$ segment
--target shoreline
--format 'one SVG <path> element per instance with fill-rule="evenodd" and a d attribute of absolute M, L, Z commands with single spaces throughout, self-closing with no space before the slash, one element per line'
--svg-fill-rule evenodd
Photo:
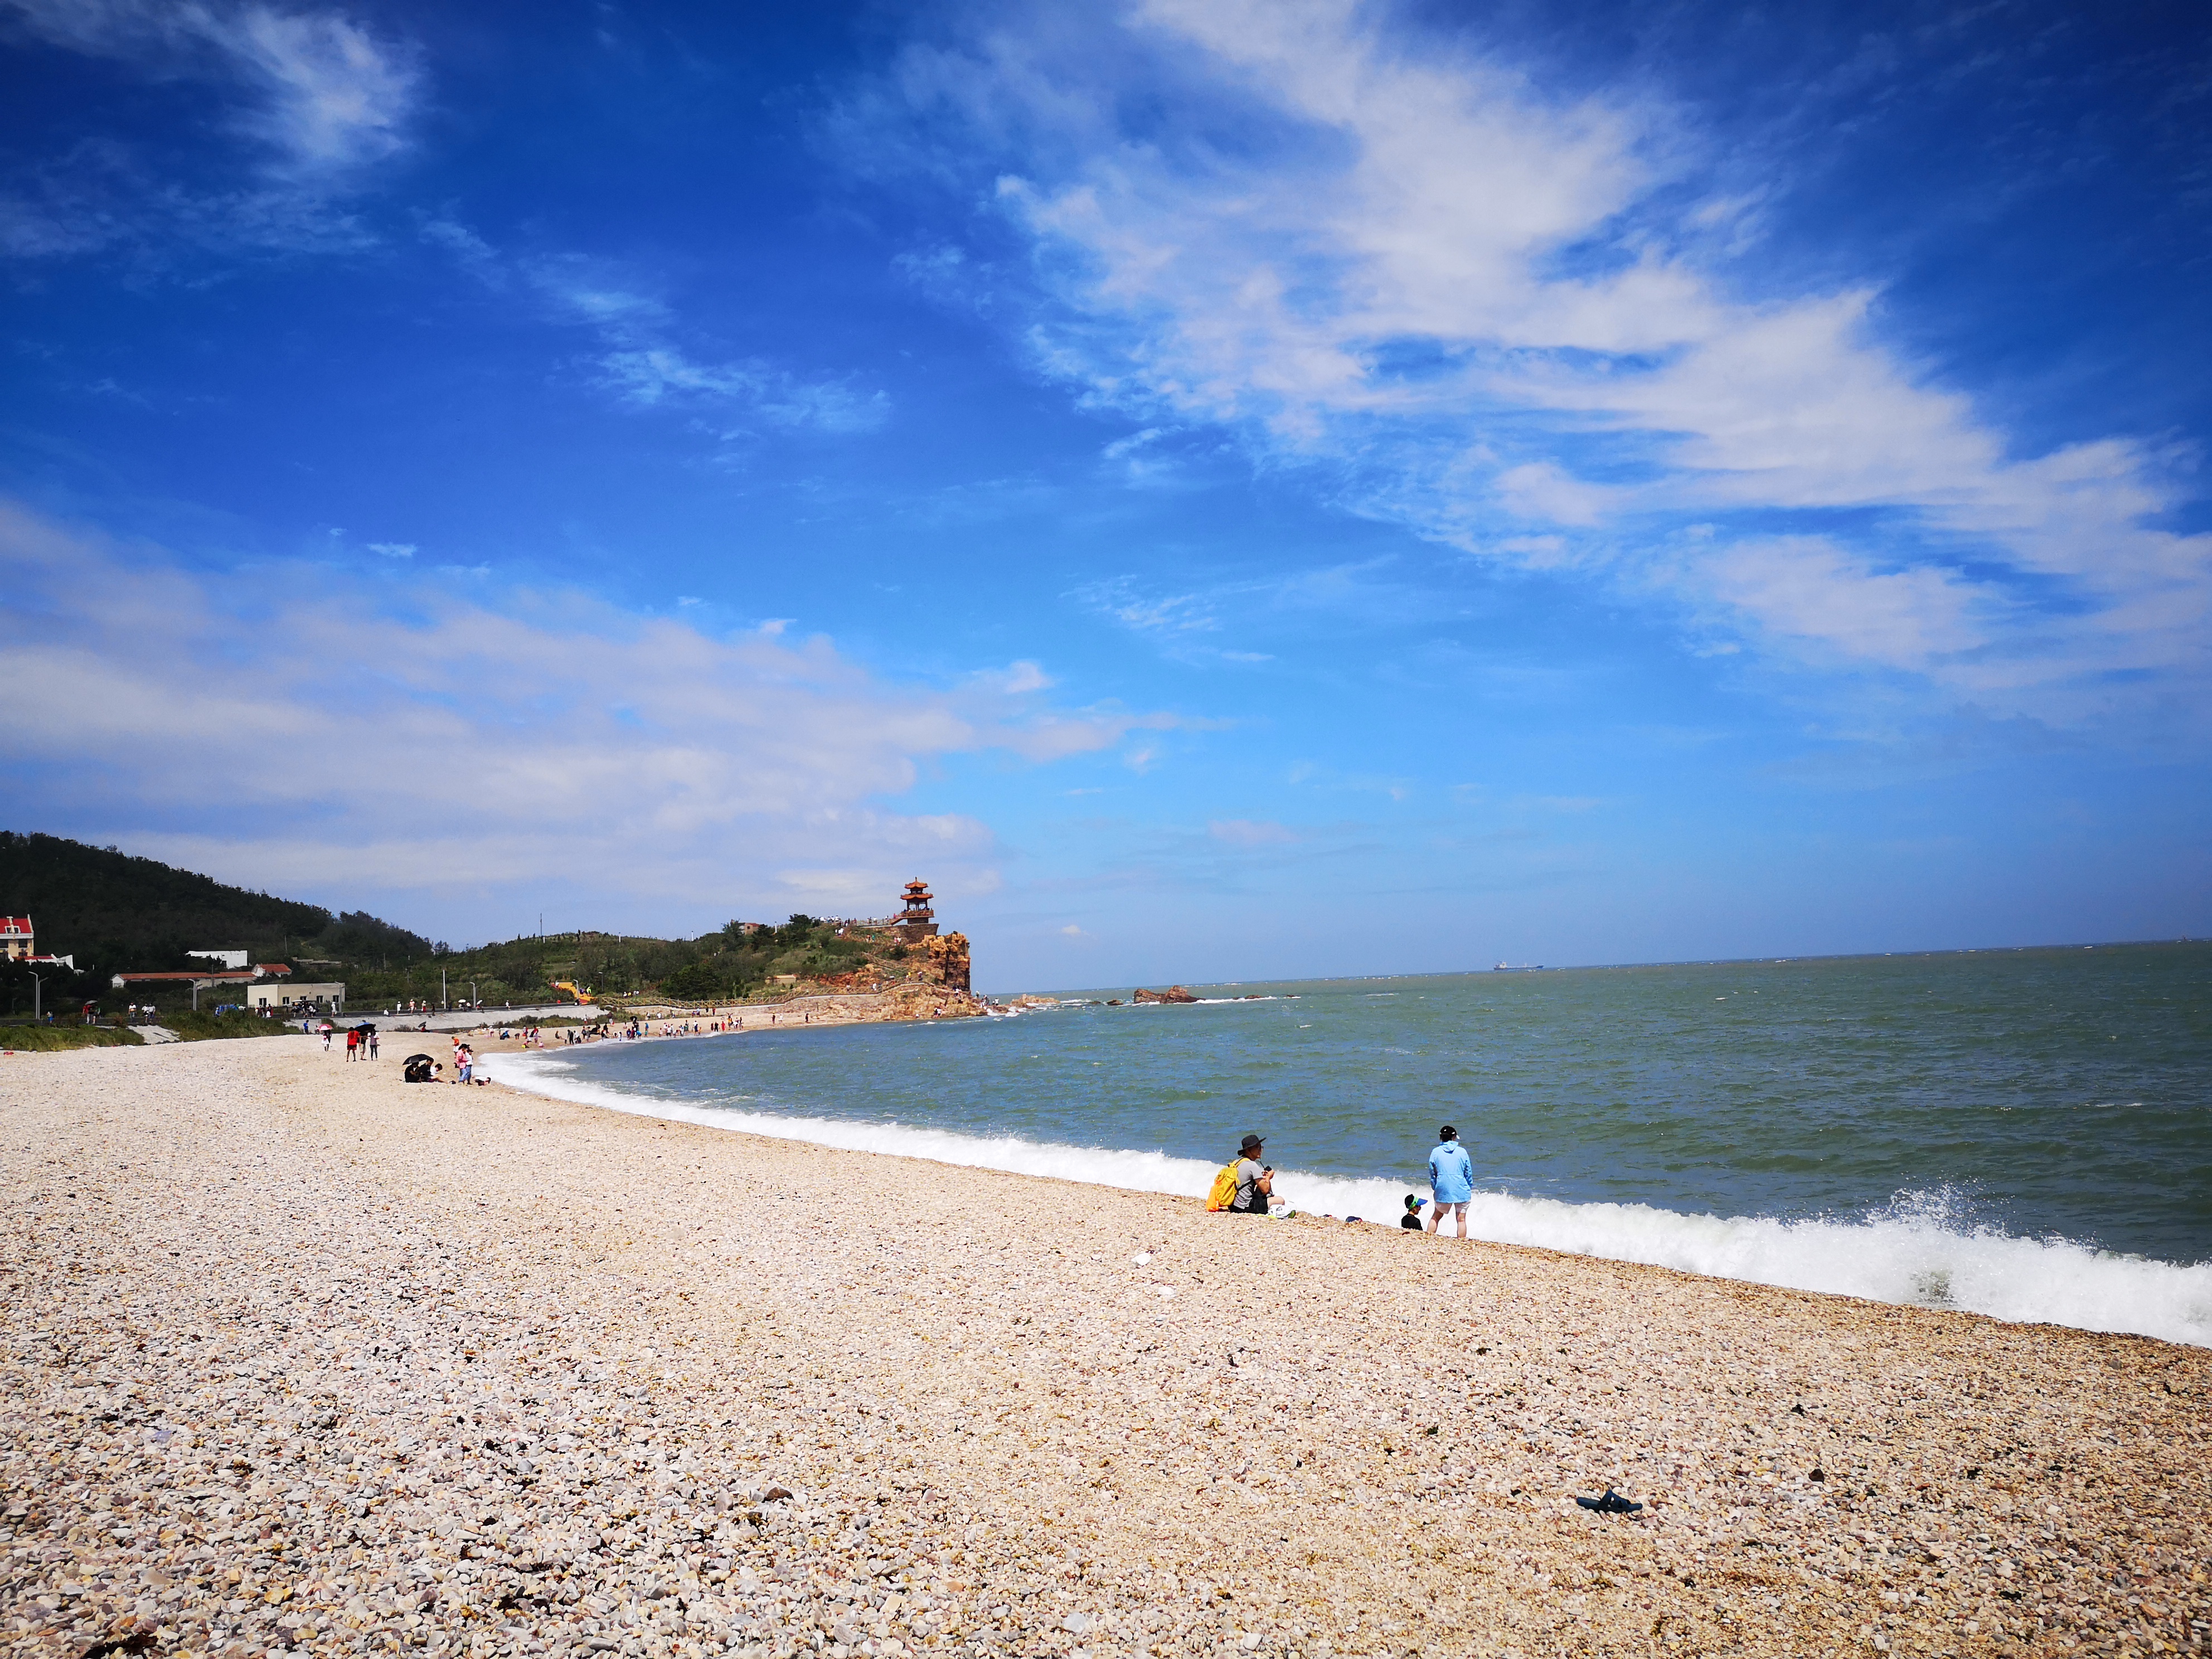
<path fill-rule="evenodd" d="M 1799 1218 L 1689 1213 L 1640 1203 L 1580 1201 L 1481 1189 L 1469 1210 L 1470 1233 L 1488 1243 L 1549 1249 L 1590 1259 L 1661 1267 L 1723 1280 L 2112 1334 L 2134 1334 L 2212 1350 L 2212 1262 L 2189 1264 L 2110 1252 L 2068 1240 L 1959 1230 L 1925 1215 Z M 563 1074 L 536 1064 L 538 1055 L 568 1059 L 558 1045 L 542 1051 L 489 1050 L 483 1071 L 511 1086 L 572 1103 L 799 1144 L 1046 1178 L 1075 1185 L 1199 1199 L 1211 1184 L 1217 1165 L 1158 1151 L 986 1134 L 917 1122 L 787 1114 L 665 1097 Z M 1395 1234 L 1401 1194 L 1418 1178 L 1328 1175 L 1285 1168 L 1276 1186 L 1306 1224 L 1354 1221 Z"/>
<path fill-rule="evenodd" d="M 161 1651 L 424 1651 L 1091 1655 L 1734 1652 L 2081 1652 L 2190 1645 L 2212 1547 L 2212 1354 L 2171 1344 L 1784 1291 L 1534 1249 L 1319 1226 L 1240 1227 L 1185 1199 L 1084 1188 L 1076 1232 L 1065 1182 L 814 1147 L 586 1107 L 498 1085 L 466 1091 L 399 1085 L 397 1056 L 350 1065 L 304 1039 L 79 1051 L 0 1073 L 7 1211 L 4 1563 L 11 1651 L 57 1656 L 145 1632 Z M 1635 1516 L 1594 1516 L 1571 1502 L 1613 1486 L 1650 1505 Z"/>

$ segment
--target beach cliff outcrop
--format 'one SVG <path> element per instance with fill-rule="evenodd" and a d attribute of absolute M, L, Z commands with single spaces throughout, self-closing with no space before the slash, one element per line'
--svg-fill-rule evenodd
<path fill-rule="evenodd" d="M 1198 999 L 1186 988 L 1178 985 L 1159 992 L 1140 988 L 1135 990 L 1133 996 L 1133 1001 L 1139 1004 L 1187 1004 L 1198 1002 Z"/>
<path fill-rule="evenodd" d="M 965 935 L 957 932 L 926 939 L 922 944 L 923 961 L 915 976 L 963 993 L 970 990 L 970 963 L 969 942 Z"/>

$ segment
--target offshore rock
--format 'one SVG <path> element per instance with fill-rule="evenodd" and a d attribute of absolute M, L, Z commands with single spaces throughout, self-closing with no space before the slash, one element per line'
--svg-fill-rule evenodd
<path fill-rule="evenodd" d="M 1157 992 L 1140 988 L 1133 992 L 1133 1001 L 1140 1004 L 1185 1004 L 1196 1003 L 1199 1000 L 1184 988 L 1178 985 L 1162 992 Z"/>

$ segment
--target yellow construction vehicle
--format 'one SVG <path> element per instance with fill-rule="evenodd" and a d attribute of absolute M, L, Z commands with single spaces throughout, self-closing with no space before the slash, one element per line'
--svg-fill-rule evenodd
<path fill-rule="evenodd" d="M 568 992 L 575 1001 L 580 1004 L 591 1002 L 591 994 L 587 988 L 580 988 L 572 981 L 551 981 L 553 988 Z"/>

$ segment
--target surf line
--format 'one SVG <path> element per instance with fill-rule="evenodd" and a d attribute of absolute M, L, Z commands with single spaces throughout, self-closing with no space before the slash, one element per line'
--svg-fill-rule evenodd
<path fill-rule="evenodd" d="M 1698 1216 L 1638 1204 L 1585 1203 L 1481 1191 L 1469 1208 L 1469 1232 L 1477 1239 L 1786 1288 L 2212 1346 L 2212 1261 L 2189 1266 L 2118 1255 L 2065 1239 L 2020 1238 L 1992 1229 L 1958 1226 L 1937 1195 L 1902 1194 L 1883 1211 L 1856 1219 Z M 897 1122 L 867 1122 L 693 1104 L 602 1085 L 572 1075 L 573 1063 L 558 1053 L 483 1056 L 485 1074 L 509 1085 L 571 1103 L 834 1148 L 1191 1198 L 1202 1196 L 1215 1171 L 1212 1163 L 1151 1152 L 974 1135 Z M 1282 1170 L 1277 1188 L 1295 1209 L 1309 1216 L 1363 1217 L 1392 1234 L 1407 1182 L 1382 1177 L 1346 1177 Z"/>

